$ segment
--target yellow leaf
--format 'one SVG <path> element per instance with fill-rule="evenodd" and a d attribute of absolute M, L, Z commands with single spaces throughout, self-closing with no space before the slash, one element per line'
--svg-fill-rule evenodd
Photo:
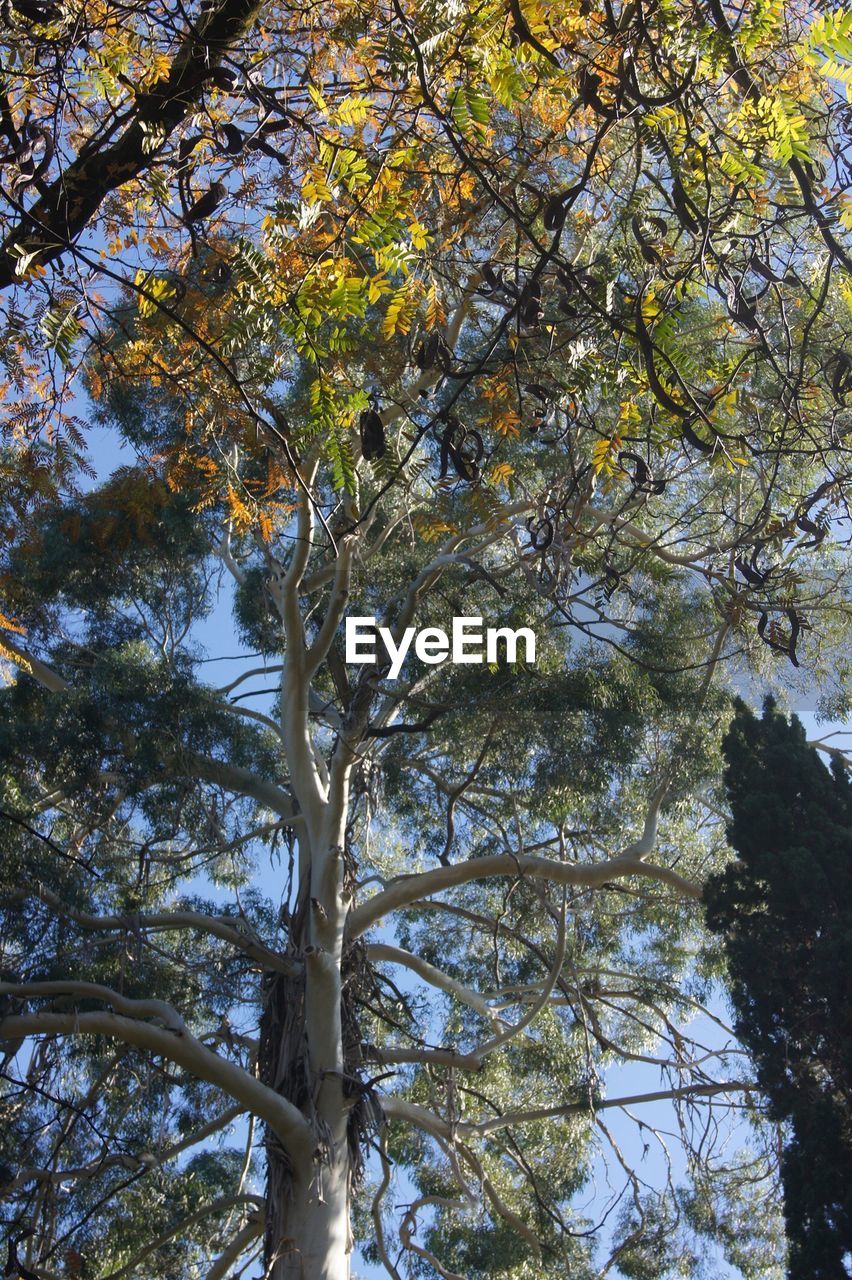
<path fill-rule="evenodd" d="M 25 630 L 21 625 L 6 616 L 0 611 L 0 628 L 10 631 L 22 636 L 26 634 Z"/>
<path fill-rule="evenodd" d="M 433 283 L 430 287 L 427 297 L 427 306 L 425 318 L 425 324 L 428 329 L 433 330 L 446 323 L 446 313 L 437 291 L 437 286 Z"/>
<path fill-rule="evenodd" d="M 508 488 L 508 483 L 511 477 L 514 473 L 514 468 L 509 464 L 505 462 L 501 462 L 494 465 L 490 471 L 489 482 L 492 486 L 502 486 Z"/>
<path fill-rule="evenodd" d="M 492 427 L 501 437 L 518 437 L 520 433 L 520 418 L 515 409 L 506 408 L 492 416 Z"/>
<path fill-rule="evenodd" d="M 410 277 L 390 299 L 381 330 L 382 337 L 389 340 L 397 333 L 407 334 L 411 326 L 423 286 L 415 277 Z"/>
<path fill-rule="evenodd" d="M 229 513 L 237 532 L 245 532 L 253 525 L 254 520 L 251 512 L 230 484 L 226 496 Z"/>
<path fill-rule="evenodd" d="M 600 440 L 594 446 L 592 453 L 592 465 L 596 474 L 603 473 L 608 476 L 613 474 L 615 469 L 614 462 L 614 456 L 621 446 L 621 437 L 616 434 L 609 440 Z"/>
<path fill-rule="evenodd" d="M 11 663 L 28 674 L 32 674 L 32 665 L 24 656 L 9 648 L 0 639 L 0 659 L 3 659 Z"/>
<path fill-rule="evenodd" d="M 382 272 L 371 279 L 368 288 L 368 299 L 369 303 L 373 304 L 382 296 L 388 293 L 392 292 L 392 287 L 388 281 L 386 273 Z"/>
<path fill-rule="evenodd" d="M 409 226 L 408 230 L 412 243 L 416 249 L 421 251 L 425 250 L 431 237 L 428 231 L 419 221 L 415 220 Z"/>

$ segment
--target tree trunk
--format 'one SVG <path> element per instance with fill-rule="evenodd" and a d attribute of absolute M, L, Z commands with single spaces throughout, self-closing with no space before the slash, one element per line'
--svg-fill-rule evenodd
<path fill-rule="evenodd" d="M 264 1276 L 269 1280 L 349 1280 L 352 1235 L 350 1219 L 351 1186 L 360 1173 L 359 1144 L 364 1092 L 358 1087 L 360 1059 L 358 1029 L 345 983 L 342 1003 L 344 1076 L 350 1080 L 330 1077 L 311 1068 L 306 1023 L 306 978 L 272 974 L 267 977 L 258 1069 L 263 1080 L 299 1108 L 312 1125 L 316 1136 L 313 1158 L 304 1160 L 304 1167 L 295 1167 L 272 1135 L 267 1135 L 267 1172 Z M 292 920 L 292 931 L 298 936 L 302 920 Z"/>
<path fill-rule="evenodd" d="M 267 1191 L 267 1214 L 266 1259 L 268 1280 L 349 1280 L 351 1237 L 349 1215 L 350 1207 L 348 1153 L 345 1143 L 335 1162 L 316 1162 L 309 1180 L 299 1176 L 289 1178 L 289 1185 L 279 1189 L 278 1202 L 270 1203 Z"/>

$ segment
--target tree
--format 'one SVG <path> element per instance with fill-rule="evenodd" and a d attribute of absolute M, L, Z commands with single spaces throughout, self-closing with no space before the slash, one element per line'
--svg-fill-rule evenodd
<path fill-rule="evenodd" d="M 276 377 L 290 377 L 294 352 L 314 366 L 313 429 L 329 433 L 340 478 L 352 469 L 346 433 L 371 389 L 382 401 L 416 331 L 438 332 L 467 284 L 478 276 L 502 315 L 470 365 L 452 368 L 454 393 L 488 373 L 496 428 L 512 432 L 535 385 L 546 413 L 616 368 L 613 403 L 594 425 L 608 468 L 650 436 L 648 447 L 680 441 L 720 458 L 762 451 L 764 438 L 822 462 L 851 379 L 846 339 L 848 198 L 842 84 L 848 77 L 848 23 L 842 12 L 799 15 L 758 4 L 733 28 L 722 4 L 680 7 L 671 0 L 637 11 L 569 4 L 547 10 L 497 2 L 447 16 L 427 5 L 326 3 L 310 11 L 275 2 L 202 4 L 196 14 L 147 2 L 87 5 L 74 0 L 9 0 L 2 38 L 6 81 L 0 111 L 7 182 L 0 197 L 5 308 L 0 336 L 6 401 L 0 493 L 5 529 L 78 477 L 86 446 L 73 395 L 76 373 L 114 320 L 130 327 L 126 293 L 154 325 L 159 352 L 127 363 L 176 387 L 200 418 L 239 420 L 288 449 L 265 394 Z M 368 311 L 384 342 L 382 370 L 344 360 L 351 332 Z M 557 375 L 539 380 L 527 339 L 543 325 Z M 775 379 L 772 413 L 762 414 L 748 384 L 757 367 Z M 264 376 L 246 380 L 239 352 L 265 350 Z M 653 421 L 640 423 L 611 411 L 629 403 Z M 696 300 L 713 304 L 697 325 Z"/>
<path fill-rule="evenodd" d="M 59 375 L 47 408 L 62 409 L 67 376 L 81 366 L 93 408 L 139 459 L 82 494 L 24 432 L 7 454 L 4 654 L 20 674 L 3 696 L 4 978 L 11 1264 L 37 1273 L 79 1269 L 226 1274 L 260 1248 L 271 1280 L 347 1275 L 352 1196 L 366 1160 L 377 1173 L 371 1228 L 377 1256 L 398 1275 L 391 1232 L 411 1265 L 489 1275 L 496 1257 L 512 1277 L 590 1268 L 592 1227 L 572 1204 L 590 1172 L 589 1125 L 619 1152 L 600 1078 L 613 1060 L 658 1064 L 686 1133 L 713 1099 L 750 1094 L 724 1045 L 691 1050 L 685 1020 L 704 995 L 696 954 L 702 881 L 726 857 L 712 790 L 725 705 L 714 683 L 732 655 L 843 678 L 830 641 L 847 596 L 842 544 L 849 389 L 838 71 L 848 49 L 842 16 L 790 25 L 758 5 L 732 34 L 723 10 L 658 8 L 440 10 L 394 3 L 387 11 L 270 6 L 226 54 L 232 72 L 162 140 L 149 129 L 151 165 L 108 197 L 74 243 L 33 241 L 20 262 L 21 305 L 43 325 L 10 324 L 6 355 L 28 388 L 44 368 Z M 344 615 L 376 615 L 394 634 L 468 613 L 540 633 L 535 668 L 419 666 L 412 656 L 393 680 L 388 661 L 347 668 L 338 637 Z M 142 9 L 103 14 L 101 56 L 83 71 L 91 117 L 61 95 L 63 128 L 107 146 L 171 76 Z M 649 1205 L 637 1170 L 624 1167 L 632 1209 L 611 1250 L 638 1274 L 677 1220 L 707 1221 L 708 1196 Z M 215 606 L 220 573 L 232 580 L 237 632 L 251 658 L 219 685 L 205 679 L 197 627 Z M 419 1192 L 394 1225 L 384 1209 L 391 1159 L 414 1170 Z M 243 1153 L 195 1150 L 239 1116 L 249 1116 Z M 263 1147 L 266 1195 L 245 1191 L 248 1168 Z M 56 48 L 58 28 L 36 24 L 34 49 Z M 209 37 L 212 11 L 182 30 Z M 554 1159 L 551 1125 L 566 1137 Z"/>
<path fill-rule="evenodd" d="M 791 1279 L 848 1277 L 852 1235 L 852 1202 L 849 1191 L 852 1168 L 852 1133 L 850 1125 L 852 1027 L 848 983 L 852 817 L 850 781 L 845 760 L 836 755 L 829 772 L 808 742 L 797 718 L 790 722 L 769 702 L 760 721 L 740 702 L 725 742 L 726 780 L 732 815 L 728 838 L 740 859 L 709 881 L 705 895 L 709 926 L 724 936 L 738 1034 L 752 1054 L 775 1117 L 789 1124 L 782 1165 Z"/>
<path fill-rule="evenodd" d="M 233 1237 L 243 1245 L 260 1226 L 259 1206 L 238 1191 L 240 1162 L 233 1154 L 171 1169 L 184 1147 L 247 1109 L 291 1152 L 322 1068 L 304 1062 L 309 1009 L 327 1035 L 335 1004 L 307 986 L 318 924 L 334 898 L 309 903 L 303 872 L 276 873 L 269 897 L 252 890 L 252 859 L 292 832 L 305 858 L 305 792 L 284 790 L 280 730 L 265 732 L 193 677 L 190 653 L 173 643 L 205 584 L 193 570 L 200 530 L 176 498 L 153 537 L 123 544 L 102 525 L 108 489 L 85 502 L 76 536 L 68 509 L 57 512 L 28 575 L 47 599 L 51 568 L 70 608 L 86 608 L 89 620 L 52 674 L 74 688 L 53 690 L 24 677 L 7 693 L 4 722 L 7 947 L 5 1037 L 47 1034 L 22 1086 L 8 1097 L 11 1222 L 38 1223 L 32 1269 L 50 1268 L 66 1242 L 113 1273 L 140 1257 L 148 1271 L 169 1266 L 168 1246 L 201 1252 L 209 1227 L 197 1214 L 243 1213 Z M 559 1274 L 567 1257 L 582 1265 L 585 1247 L 569 1233 L 592 1225 L 558 1217 L 587 1174 L 586 1116 L 612 1108 L 600 1076 L 611 1056 L 647 1056 L 649 1026 L 669 1040 L 679 1081 L 671 1091 L 684 1107 L 740 1087 L 739 1075 L 708 1076 L 681 1023 L 694 999 L 681 991 L 695 916 L 682 908 L 698 891 L 685 877 L 718 857 L 712 829 L 689 840 L 687 812 L 670 815 L 673 868 L 649 861 L 661 794 L 653 795 L 643 835 L 623 828 L 682 746 L 682 787 L 703 778 L 713 742 L 713 706 L 694 677 L 639 676 L 624 658 L 567 667 L 558 648 L 532 672 L 461 680 L 448 668 L 428 697 L 455 706 L 427 730 L 394 734 L 387 689 L 372 720 L 341 840 L 345 876 L 378 877 L 378 890 L 361 889 L 338 968 L 315 978 L 338 983 L 344 1056 L 314 1124 L 339 1116 L 332 1157 L 354 1160 L 382 1113 L 406 1127 L 390 1137 L 390 1157 L 419 1166 L 426 1211 L 435 1194 L 448 1202 L 436 1239 L 476 1275 L 496 1231 L 504 1257 L 519 1268 L 534 1247 Z M 324 1247 L 328 1274 L 341 1273 L 340 1203 L 292 1204 L 277 1145 L 269 1145 L 268 1256 L 286 1275 L 294 1236 L 301 1255 Z M 663 631 L 634 642 L 638 658 L 675 652 L 685 630 L 671 609 Z M 192 882 L 209 857 L 233 904 L 226 913 L 191 892 Z M 423 620 L 442 621 L 456 592 L 469 609 L 468 571 L 461 561 Z M 357 939 L 395 907 L 407 909 L 404 930 L 395 941 Z M 153 1182 L 159 1214 L 149 1223 L 127 1177 Z M 482 1183 L 492 1227 L 470 1226 L 466 1201 Z M 653 937 L 654 961 L 637 967 L 630 936 Z M 554 1164 L 550 1125 L 569 1126 L 563 1166 Z M 399 1225 L 402 1243 L 417 1249 L 417 1211 L 414 1205 Z M 412 973 L 421 992 L 397 995 L 392 974 L 401 966 Z M 355 599 L 375 592 L 375 560 L 350 588 Z M 451 996 L 450 1008 L 423 1005 L 422 982 Z M 418 1130 L 438 1142 L 438 1155 L 405 1149 Z M 317 753 L 333 748 L 321 718 L 312 722 Z M 71 1182 L 74 1192 L 57 1217 L 52 1189 Z M 114 1086 L 116 1071 L 140 1081 L 128 1097 Z M 324 681 L 315 688 L 329 715 L 338 701 Z M 664 892 L 620 895 L 644 878 Z M 33 1186 L 45 1193 L 46 1216 L 29 1208 Z M 701 702 L 711 734 L 689 728 Z M 49 795 L 53 821 L 44 827 L 34 814 Z M 511 721 L 499 714 L 509 696 L 519 707 Z M 312 1217 L 316 1238 L 298 1235 Z M 116 608 L 130 589 L 134 607 Z"/>

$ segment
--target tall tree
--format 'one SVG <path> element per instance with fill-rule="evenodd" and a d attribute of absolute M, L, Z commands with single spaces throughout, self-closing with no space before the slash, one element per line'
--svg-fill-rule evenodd
<path fill-rule="evenodd" d="M 732 816 L 728 837 L 740 859 L 708 883 L 705 896 L 709 926 L 724 936 L 738 1034 L 755 1058 L 760 1083 L 770 1100 L 774 1116 L 790 1124 L 782 1165 L 791 1280 L 841 1280 L 852 1273 L 852 1003 L 849 986 L 849 949 L 852 936 L 852 790 L 846 761 L 836 755 L 830 772 L 807 743 L 802 725 L 794 716 L 791 723 L 769 702 L 760 721 L 740 702 L 725 743 L 726 781 Z"/>
<path fill-rule="evenodd" d="M 57 109 L 68 166 L 142 131 L 151 161 L 96 204 L 99 165 L 86 230 L 45 244 L 42 200 L 65 185 L 47 151 L 8 160 L 25 178 L 9 234 L 23 247 L 4 347 L 12 396 L 28 394 L 4 454 L 3 653 L 20 674 L 3 696 L 4 1038 L 8 1043 L 10 1264 L 38 1273 L 87 1265 L 113 1276 L 202 1266 L 219 1277 L 260 1247 L 271 1280 L 347 1275 L 353 1220 L 393 1277 L 403 1264 L 488 1274 L 495 1237 L 509 1275 L 589 1266 L 591 1228 L 574 1203 L 589 1173 L 589 1125 L 621 1156 L 600 1079 L 613 1060 L 656 1064 L 687 1132 L 699 1106 L 746 1086 L 723 1047 L 690 1048 L 685 1019 L 703 995 L 695 957 L 702 881 L 725 855 L 712 788 L 723 709 L 714 683 L 729 657 L 830 672 L 832 619 L 844 613 L 847 568 L 835 528 L 845 512 L 848 356 L 842 107 L 835 82 L 848 52 L 845 19 L 749 6 L 733 31 L 722 8 L 686 6 L 443 6 L 271 5 L 221 55 L 208 47 L 215 7 L 160 30 L 161 9 L 95 7 L 97 56 L 61 61 L 72 8 L 28 19 L 15 51 L 11 115 L 19 137 L 41 100 Z M 540 632 L 536 666 L 391 664 L 345 665 L 338 632 L 346 614 L 375 615 L 394 637 L 467 614 Z M 138 458 L 85 494 L 74 492 L 38 430 L 61 441 L 69 378 L 80 367 L 97 414 Z M 219 574 L 229 577 L 245 660 L 227 680 L 206 680 L 198 628 L 216 604 Z M 672 1204 L 648 1206 L 637 1170 L 623 1163 L 632 1206 L 612 1253 L 639 1269 L 671 1224 Z M 415 1168 L 420 1190 L 394 1224 L 385 1210 L 391 1159 Z M 187 75 L 180 30 L 206 70 L 171 127 L 169 84 Z M 379 1170 L 370 1229 L 349 1211 L 366 1160 Z M 248 1117 L 241 1154 L 195 1150 L 237 1117 Z M 263 1152 L 266 1194 L 246 1190 L 253 1153 Z M 554 1160 L 550 1123 L 567 1137 Z"/>

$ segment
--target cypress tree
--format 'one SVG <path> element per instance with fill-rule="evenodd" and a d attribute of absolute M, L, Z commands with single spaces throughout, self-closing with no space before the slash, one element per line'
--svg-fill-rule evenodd
<path fill-rule="evenodd" d="M 788 1126 L 782 1163 L 790 1280 L 839 1280 L 852 1274 L 852 995 L 849 982 L 849 958 L 852 947 L 852 785 L 839 757 L 828 770 L 808 741 L 796 716 L 789 723 L 769 700 L 760 720 L 740 701 L 724 745 L 727 766 L 725 778 L 732 816 L 728 836 L 740 859 L 709 881 L 705 894 L 709 928 L 724 934 L 738 1034 L 753 1056 L 774 1117 Z"/>

